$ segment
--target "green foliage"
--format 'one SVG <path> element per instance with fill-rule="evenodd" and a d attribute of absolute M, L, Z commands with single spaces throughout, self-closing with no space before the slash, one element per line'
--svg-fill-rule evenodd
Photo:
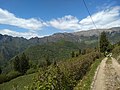
<path fill-rule="evenodd" d="M 0 74 L 0 84 L 8 80 L 6 80 L 6 75 L 4 74 Z"/>
<path fill-rule="evenodd" d="M 16 56 L 13 62 L 14 66 L 14 70 L 16 71 L 20 71 L 20 60 L 18 56 Z"/>
<path fill-rule="evenodd" d="M 65 90 L 65 86 L 66 87 L 68 83 L 67 81 L 66 83 L 66 77 L 64 77 L 64 73 L 60 71 L 60 68 L 56 65 L 50 65 L 52 66 L 48 67 L 49 68 L 44 71 L 40 72 L 39 77 L 37 79 L 39 80 L 35 80 L 32 86 L 29 87 L 30 90 Z M 70 87 L 67 87 L 68 89 L 69 90 L 70 90 Z"/>
<path fill-rule="evenodd" d="M 45 66 L 46 64 L 46 59 L 48 58 L 50 63 L 53 63 L 54 61 L 58 61 L 66 59 L 71 58 L 71 52 L 73 51 L 77 51 L 78 49 L 78 47 L 76 43 L 74 43 L 67 41 L 58 41 L 60 42 L 49 43 L 42 45 L 40 45 L 32 46 L 25 50 L 25 53 L 29 58 L 32 64 L 37 65 L 41 67 Z M 20 55 L 21 57 L 21 54 Z"/>
<path fill-rule="evenodd" d="M 94 77 L 95 72 L 97 68 L 101 61 L 102 60 L 97 60 L 91 65 L 90 69 L 91 70 L 87 72 L 87 73 L 82 80 L 79 81 L 79 82 L 74 89 L 75 90 L 90 90 L 90 87 Z"/>
<path fill-rule="evenodd" d="M 16 71 L 12 71 L 7 74 L 1 74 L 0 77 L 0 83 L 7 82 L 13 79 L 14 78 L 15 78 L 21 75 L 22 74 Z"/>
<path fill-rule="evenodd" d="M 51 63 L 49 59 L 49 56 L 46 56 L 46 64 L 48 67 Z"/>
<path fill-rule="evenodd" d="M 2 70 L 0 66 L 0 75 L 2 72 Z"/>
<path fill-rule="evenodd" d="M 117 44 L 120 46 L 120 40 Z"/>
<path fill-rule="evenodd" d="M 86 49 L 83 49 L 82 51 L 82 55 L 86 54 Z"/>
<path fill-rule="evenodd" d="M 120 52 L 120 46 L 115 46 L 115 47 L 112 51 L 114 57 L 115 57 L 119 56 Z"/>
<path fill-rule="evenodd" d="M 76 52 L 72 51 L 71 56 L 74 57 L 75 57 L 75 53 Z"/>
<path fill-rule="evenodd" d="M 31 74 L 36 72 L 37 70 L 33 68 L 31 68 L 27 70 L 26 74 Z"/>
<path fill-rule="evenodd" d="M 29 58 L 23 53 L 20 59 L 17 55 L 15 58 L 13 62 L 14 66 L 14 70 L 15 70 L 23 74 L 26 73 L 26 72 L 29 68 Z"/>
<path fill-rule="evenodd" d="M 17 71 L 12 71 L 10 72 L 6 75 L 7 77 L 7 79 L 8 81 L 13 79 L 21 75 L 22 74 Z"/>
<path fill-rule="evenodd" d="M 27 75 L 17 77 L 17 78 L 11 80 L 11 81 L 3 83 L 4 84 L 0 84 L 0 90 L 26 90 L 26 89 L 28 85 L 31 86 L 32 85 L 34 76 L 36 76 L 36 73 L 31 74 Z"/>
<path fill-rule="evenodd" d="M 21 57 L 20 64 L 20 72 L 24 74 L 25 72 L 26 74 L 26 72 L 29 68 L 29 58 L 23 53 Z"/>
<path fill-rule="evenodd" d="M 107 51 L 111 51 L 111 47 L 110 42 L 109 42 L 105 32 L 102 32 L 100 38 L 100 52 L 105 53 Z"/>
<path fill-rule="evenodd" d="M 79 50 L 79 54 L 80 56 L 82 52 L 80 48 Z"/>
<path fill-rule="evenodd" d="M 78 80 L 82 79 L 84 75 L 85 75 L 87 71 L 89 71 L 91 65 L 95 60 L 95 59 L 100 57 L 98 52 L 92 52 L 90 53 L 85 55 L 81 57 L 76 57 L 69 60 L 63 62 L 62 60 L 61 62 L 57 64 L 51 65 L 46 69 L 42 70 L 34 81 L 33 85 L 28 87 L 31 90 L 72 90 L 75 85 L 76 85 Z"/>

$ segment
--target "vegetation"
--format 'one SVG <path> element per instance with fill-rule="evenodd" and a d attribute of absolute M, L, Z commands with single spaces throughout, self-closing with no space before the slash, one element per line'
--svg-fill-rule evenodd
<path fill-rule="evenodd" d="M 100 52 L 105 54 L 103 55 L 105 56 L 109 53 L 113 51 L 111 50 L 115 47 L 112 47 L 115 45 L 111 45 L 111 43 L 109 41 L 105 32 L 102 32 L 100 38 Z"/>
<path fill-rule="evenodd" d="M 2 72 L 2 70 L 0 66 L 0 75 Z"/>
<path fill-rule="evenodd" d="M 113 57 L 117 59 L 119 64 L 120 62 L 120 44 L 118 43 L 113 46 L 115 47 L 112 51 Z"/>
<path fill-rule="evenodd" d="M 110 42 L 109 42 L 105 32 L 102 32 L 100 38 L 100 52 L 105 53 L 107 51 L 111 51 L 111 47 Z"/>
<path fill-rule="evenodd" d="M 100 57 L 99 53 L 97 52 L 92 52 L 90 53 L 85 55 L 81 57 L 79 56 L 63 62 L 64 61 L 58 62 L 60 63 L 50 65 L 48 68 L 44 69 L 40 72 L 39 71 L 39 75 L 35 78 L 35 81 L 34 81 L 32 86 L 29 86 L 29 89 L 34 90 L 50 90 L 48 89 L 53 90 L 72 90 L 75 85 L 76 85 L 79 80 L 83 78 L 83 77 L 90 69 L 91 64 L 98 58 Z"/>
<path fill-rule="evenodd" d="M 75 53 L 76 52 L 72 51 L 71 56 L 74 57 L 75 57 Z"/>
<path fill-rule="evenodd" d="M 80 48 L 79 50 L 79 54 L 80 56 L 82 52 Z"/>
<path fill-rule="evenodd" d="M 97 59 L 99 60 L 97 60 L 91 65 L 90 70 L 90 72 L 89 70 L 85 76 L 84 76 L 82 80 L 80 80 L 80 81 L 76 86 L 74 89 L 75 90 L 90 90 L 91 86 L 91 84 L 93 80 L 95 73 L 96 70 L 101 61 L 102 60 Z"/>
<path fill-rule="evenodd" d="M 28 85 L 32 85 L 32 84 L 34 80 L 33 79 L 35 75 L 36 77 L 36 73 L 34 73 L 32 74 L 26 75 L 17 77 L 17 78 L 11 80 L 11 81 L 1 84 L 0 85 L 0 90 L 26 90 L 26 89 Z"/>
<path fill-rule="evenodd" d="M 25 50 L 24 52 L 26 55 L 27 56 L 28 56 L 30 60 L 28 61 L 32 62 L 30 63 L 36 66 L 41 67 L 46 66 L 46 62 L 47 63 L 49 64 L 54 62 L 57 61 L 57 62 L 65 59 L 71 58 L 71 54 L 72 50 L 74 52 L 78 50 L 79 48 L 78 49 L 78 44 L 67 41 L 60 41 L 56 43 L 49 43 L 42 45 L 32 46 Z M 22 54 L 18 55 L 21 56 L 21 55 Z M 48 61 L 49 58 L 49 63 Z"/>
<path fill-rule="evenodd" d="M 26 72 L 29 68 L 29 58 L 23 53 L 20 59 L 17 55 L 15 58 L 13 62 L 14 64 L 14 70 L 19 72 L 23 74 L 26 73 Z"/>
<path fill-rule="evenodd" d="M 6 82 L 7 82 L 21 75 L 22 74 L 16 71 L 11 71 L 7 74 L 0 74 L 0 84 Z"/>
<path fill-rule="evenodd" d="M 90 85 L 96 69 L 100 62 L 100 60 L 96 60 L 100 57 L 100 53 L 96 51 L 98 50 L 96 49 L 91 49 L 91 47 L 94 48 L 97 46 L 97 36 L 93 36 L 87 37 L 83 36 L 77 37 L 76 36 L 68 39 L 66 38 L 65 37 L 61 40 L 61 39 L 56 40 L 52 42 L 51 40 L 49 43 L 49 38 L 48 38 L 46 43 L 46 38 L 41 39 L 37 38 L 35 38 L 28 40 L 21 38 L 15 38 L 7 36 L 6 37 L 7 39 L 2 43 L 0 43 L 0 65 L 3 65 L 4 62 L 4 66 L 1 66 L 0 71 L 0 89 L 5 90 L 22 90 L 26 89 L 35 90 L 72 90 L 76 86 L 77 89 L 84 90 L 88 90 L 90 89 Z M 120 53 L 120 41 L 119 43 L 118 41 L 120 36 L 119 33 L 115 33 L 114 38 L 112 37 L 111 33 L 107 33 L 103 32 L 101 33 L 100 42 L 100 51 L 103 53 L 112 51 L 114 56 L 115 54 L 117 57 Z M 112 50 L 113 46 L 114 45 L 111 45 L 109 41 L 113 43 L 118 42 L 115 46 L 113 47 L 116 47 Z M 62 40 L 65 38 L 67 40 Z M 118 60 L 120 63 L 120 58 Z M 72 35 L 67 35 L 69 36 L 73 35 L 71 34 Z M 53 40 L 53 38 L 50 39 Z"/>

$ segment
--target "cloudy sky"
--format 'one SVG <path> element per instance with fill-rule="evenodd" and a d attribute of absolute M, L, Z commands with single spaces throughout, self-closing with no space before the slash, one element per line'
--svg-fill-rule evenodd
<path fill-rule="evenodd" d="M 75 32 L 83 30 L 95 29 L 95 27 L 92 22 L 86 9 L 83 3 L 83 0 L 0 0 L 0 34 L 5 34 L 17 37 L 23 37 L 28 39 L 32 37 L 41 37 L 53 34 L 53 33 L 64 32 Z M 92 18 L 95 23 L 97 28 L 103 28 L 120 27 L 120 0 L 85 0 L 91 14 Z"/>

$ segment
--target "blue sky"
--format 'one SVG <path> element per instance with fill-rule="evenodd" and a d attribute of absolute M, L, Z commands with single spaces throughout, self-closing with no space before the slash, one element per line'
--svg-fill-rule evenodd
<path fill-rule="evenodd" d="M 0 33 L 3 34 L 9 34 L 7 35 L 22 37 L 26 38 L 37 37 L 35 36 L 41 37 L 53 34 L 53 33 L 64 32 L 75 32 L 85 30 L 93 29 L 95 28 L 91 21 L 91 20 L 85 7 L 83 3 L 83 0 L 0 0 Z M 85 0 L 86 3 L 89 9 L 93 19 L 96 24 L 97 28 L 107 28 L 116 27 L 120 26 L 120 0 Z"/>

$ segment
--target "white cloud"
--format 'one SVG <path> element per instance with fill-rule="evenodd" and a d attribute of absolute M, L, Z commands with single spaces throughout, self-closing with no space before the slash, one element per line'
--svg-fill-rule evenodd
<path fill-rule="evenodd" d="M 80 20 L 76 17 L 69 15 L 67 15 L 61 18 L 53 19 L 49 21 L 45 22 L 46 21 L 39 20 L 32 18 L 28 19 L 18 18 L 13 14 L 9 12 L 6 10 L 0 9 L 0 24 L 6 24 L 15 26 L 20 27 L 25 29 L 29 29 L 29 31 L 27 32 L 17 32 L 12 30 L 6 29 L 0 30 L 0 33 L 3 34 L 11 35 L 12 36 L 23 37 L 28 39 L 32 37 L 37 37 L 35 36 L 42 37 L 38 35 L 40 34 L 35 30 L 39 29 L 44 26 L 48 28 L 51 27 L 53 27 L 60 30 L 72 30 L 77 31 L 84 30 L 95 29 L 95 27 L 92 22 L 89 16 L 88 16 L 85 18 L 81 20 Z M 115 7 L 110 7 L 96 13 L 92 14 L 92 18 L 94 21 L 98 29 L 104 28 L 119 27 L 120 27 L 120 6 L 113 6 Z"/>
<path fill-rule="evenodd" d="M 103 10 L 96 13 L 92 15 L 92 18 L 95 23 L 98 29 L 99 28 L 104 28 L 119 27 L 120 25 L 120 21 L 119 23 L 120 19 L 120 7 L 118 6 L 114 7 L 108 8 L 105 10 Z M 95 27 L 92 22 L 90 17 L 89 16 L 83 19 L 79 22 L 80 24 L 82 29 L 95 29 Z"/>
<path fill-rule="evenodd" d="M 76 31 L 83 30 L 95 29 L 95 27 L 92 22 L 90 16 L 88 16 L 85 18 L 81 20 L 80 20 L 77 18 L 73 16 L 69 15 L 63 17 L 62 18 L 54 19 L 46 23 L 50 24 L 49 25 L 49 26 L 62 30 L 72 30 Z M 113 7 L 105 8 L 105 10 L 100 11 L 96 13 L 92 14 L 92 18 L 96 25 L 98 29 L 104 28 L 119 27 L 120 25 L 120 6 L 117 6 Z"/>
<path fill-rule="evenodd" d="M 35 30 L 39 29 L 43 26 L 46 25 L 45 22 L 44 22 L 41 20 L 33 19 L 35 18 L 25 19 L 16 17 L 13 13 L 11 13 L 6 10 L 4 10 L 0 8 L 0 24 L 4 24 L 16 26 L 22 28 L 31 30 Z"/>
<path fill-rule="evenodd" d="M 6 29 L 2 29 L 4 30 L 0 30 L 0 33 L 4 35 L 9 35 L 15 37 L 23 37 L 29 39 L 33 37 L 42 37 L 37 34 L 38 33 L 32 32 L 17 32 L 12 30 Z"/>
<path fill-rule="evenodd" d="M 76 30 L 80 28 L 79 21 L 76 17 L 69 15 L 63 17 L 62 18 L 54 19 L 48 22 L 49 25 L 55 28 L 63 30 Z"/>

